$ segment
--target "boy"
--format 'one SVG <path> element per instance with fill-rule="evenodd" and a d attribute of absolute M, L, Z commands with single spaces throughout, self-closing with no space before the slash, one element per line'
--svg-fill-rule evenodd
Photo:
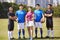
<path fill-rule="evenodd" d="M 39 27 L 40 28 L 41 38 L 43 37 L 42 33 L 43 34 L 42 26 L 42 22 L 44 22 L 44 17 L 43 12 L 40 8 L 40 5 L 38 4 L 36 4 L 36 10 L 34 11 L 35 19 L 35 34 L 36 34 L 35 38 L 37 38 L 37 28 Z"/>
<path fill-rule="evenodd" d="M 27 11 L 23 10 L 23 5 L 21 5 L 23 4 L 19 5 L 19 9 L 20 10 L 16 11 L 16 15 L 18 23 L 18 39 L 20 39 L 20 36 L 21 30 L 22 28 L 23 38 L 25 38 L 25 34 L 24 25 L 26 12 Z"/>
<path fill-rule="evenodd" d="M 46 38 L 49 38 L 50 30 L 52 34 L 52 37 L 54 37 L 53 25 L 53 14 L 52 5 L 50 4 L 48 4 L 48 8 L 45 13 L 46 21 L 46 25 L 48 32 L 47 30 L 47 34 Z"/>
<path fill-rule="evenodd" d="M 12 40 L 13 39 L 13 35 L 14 25 L 15 15 L 13 11 L 13 8 L 11 7 L 9 7 L 8 18 L 8 36 L 9 40 Z"/>

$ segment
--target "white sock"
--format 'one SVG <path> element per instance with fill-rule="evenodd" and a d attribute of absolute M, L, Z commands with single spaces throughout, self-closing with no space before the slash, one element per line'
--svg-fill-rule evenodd
<path fill-rule="evenodd" d="M 10 40 L 10 31 L 8 31 L 8 40 Z"/>
<path fill-rule="evenodd" d="M 13 31 L 11 31 L 11 38 L 13 38 Z"/>
<path fill-rule="evenodd" d="M 51 30 L 52 37 L 54 37 L 54 30 Z"/>
<path fill-rule="evenodd" d="M 48 30 L 47 32 L 47 36 L 51 35 L 50 34 L 50 31 L 52 30 Z"/>

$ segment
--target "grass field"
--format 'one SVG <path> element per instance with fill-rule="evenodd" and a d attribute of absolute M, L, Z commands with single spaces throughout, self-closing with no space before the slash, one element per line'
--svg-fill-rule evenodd
<path fill-rule="evenodd" d="M 0 40 L 8 40 L 8 33 L 7 35 L 8 30 L 7 23 L 8 25 L 8 20 L 6 19 L 0 19 Z M 55 38 L 53 39 L 41 39 L 37 38 L 39 39 L 33 39 L 36 40 L 60 40 L 60 18 L 54 18 L 54 34 Z M 15 22 L 14 34 L 14 38 L 17 38 L 14 40 L 17 40 L 18 37 L 17 32 L 18 34 L 17 26 L 17 22 Z M 43 25 L 43 35 L 44 37 L 48 34 L 47 33 L 46 27 L 44 22 Z M 26 34 L 25 37 L 28 38 L 29 37 L 28 34 L 27 28 L 25 28 L 26 32 L 24 33 Z M 39 28 L 38 29 L 38 37 L 40 37 Z M 20 39 L 23 40 L 29 40 L 27 39 Z M 35 37 L 35 34 L 34 35 Z M 22 38 L 22 35 L 21 36 Z"/>

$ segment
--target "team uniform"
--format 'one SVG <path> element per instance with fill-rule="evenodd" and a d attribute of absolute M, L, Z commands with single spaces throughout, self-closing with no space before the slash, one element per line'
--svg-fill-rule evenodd
<path fill-rule="evenodd" d="M 35 27 L 37 28 L 38 27 L 42 28 L 42 23 L 40 22 L 43 14 L 43 11 L 41 10 L 36 10 L 34 11 L 35 19 Z"/>
<path fill-rule="evenodd" d="M 49 28 L 53 28 L 53 20 L 52 16 L 50 17 L 46 17 L 46 27 Z M 44 13 L 49 14 L 53 13 L 53 10 L 48 11 L 50 10 L 46 10 L 46 12 Z"/>
<path fill-rule="evenodd" d="M 16 15 L 13 13 L 8 13 L 8 18 L 9 18 L 8 21 L 8 30 L 10 31 L 14 30 L 14 22 L 11 18 L 10 20 L 9 16 L 14 17 Z"/>
<path fill-rule="evenodd" d="M 14 13 L 10 13 L 9 11 L 8 16 L 8 38 L 9 40 L 13 39 L 13 35 L 14 25 L 14 21 L 13 20 L 9 18 L 9 16 L 14 17 L 16 15 Z"/>
<path fill-rule="evenodd" d="M 24 25 L 25 19 L 26 11 L 24 10 L 18 10 L 17 12 L 16 10 L 16 14 L 18 21 L 17 19 L 18 23 L 18 31 L 20 29 L 24 29 Z"/>
<path fill-rule="evenodd" d="M 27 25 L 26 23 L 27 27 L 34 26 L 34 23 L 32 19 L 33 17 L 33 12 L 27 12 L 26 16 L 27 20 Z"/>
<path fill-rule="evenodd" d="M 50 32 L 52 33 L 52 37 L 54 37 L 54 30 L 52 29 L 53 27 L 53 10 L 51 8 L 50 10 L 46 10 L 46 12 L 44 13 L 48 14 L 52 14 L 52 16 L 48 17 L 46 17 L 46 25 L 47 29 L 48 29 L 46 38 L 49 38 L 50 34 L 49 36 Z M 51 29 L 52 30 L 49 29 L 50 27 Z"/>
<path fill-rule="evenodd" d="M 24 38 L 25 38 L 25 34 L 24 25 L 26 12 L 25 10 L 18 10 L 17 12 L 16 10 L 16 14 L 18 23 L 18 39 L 20 39 L 20 35 L 21 31 L 20 29 L 22 29 L 23 37 Z"/>

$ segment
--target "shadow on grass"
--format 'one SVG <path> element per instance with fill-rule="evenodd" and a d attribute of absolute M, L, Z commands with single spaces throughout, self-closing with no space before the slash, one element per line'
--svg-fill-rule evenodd
<path fill-rule="evenodd" d="M 56 37 L 52 38 L 53 37 L 48 38 L 42 37 L 44 38 L 37 37 L 39 38 L 33 38 L 36 39 L 60 39 L 60 37 Z"/>
<path fill-rule="evenodd" d="M 33 40 L 45 39 L 60 39 L 60 37 L 58 37 L 50 38 L 52 37 L 48 38 L 43 38 L 37 37 L 39 38 L 33 38 Z M 29 38 L 24 38 L 26 39 L 19 39 L 20 40 L 29 40 Z M 14 40 L 18 40 L 18 39 L 14 39 Z"/>
<path fill-rule="evenodd" d="M 15 40 L 29 40 L 29 38 L 24 38 L 26 39 L 12 39 Z"/>

